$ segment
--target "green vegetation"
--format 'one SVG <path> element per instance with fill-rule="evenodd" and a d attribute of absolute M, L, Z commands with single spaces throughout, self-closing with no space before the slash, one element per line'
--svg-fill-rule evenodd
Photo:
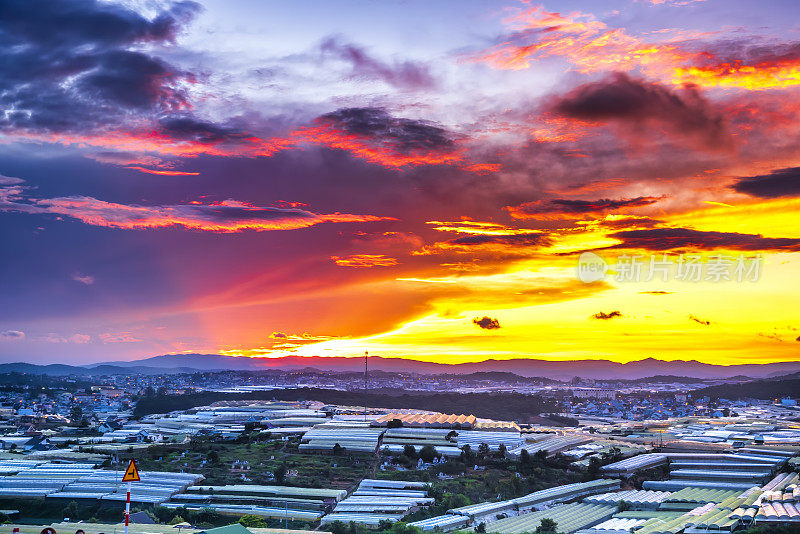
<path fill-rule="evenodd" d="M 497 452 L 490 453 L 480 446 L 477 452 L 466 450 L 460 459 L 451 459 L 445 464 L 426 470 L 379 472 L 375 477 L 396 480 L 414 480 L 432 483 L 428 494 L 435 499 L 435 503 L 406 517 L 405 521 L 412 522 L 443 514 L 448 510 L 482 502 L 515 498 L 537 491 L 558 485 L 582 481 L 586 475 L 569 472 L 561 465 L 562 458 L 546 458 L 546 454 L 524 455 L 516 461 L 502 457 Z M 473 469 L 474 465 L 478 465 L 478 472 Z"/>
<path fill-rule="evenodd" d="M 339 455 L 299 453 L 297 439 L 285 441 L 271 438 L 265 434 L 252 433 L 235 440 L 225 441 L 212 440 L 208 438 L 196 437 L 188 444 L 150 445 L 146 455 L 135 454 L 139 470 L 182 471 L 202 474 L 206 479 L 203 484 L 218 485 L 244 483 L 242 475 L 251 480 L 245 483 L 319 487 L 349 488 L 373 473 L 379 462 L 377 457 L 371 455 L 342 451 Z M 246 470 L 236 470 L 231 467 L 236 460 L 248 462 L 250 468 Z M 132 454 L 120 454 L 118 467 L 126 465 Z M 289 471 L 297 471 L 297 476 L 289 476 Z"/>
<path fill-rule="evenodd" d="M 19 510 L 19 516 L 22 522 L 38 524 L 60 522 L 67 516 L 73 521 L 87 521 L 94 517 L 96 521 L 111 522 L 120 522 L 123 517 L 124 503 L 107 503 L 93 502 L 88 504 L 72 501 L 68 503 L 48 501 L 42 498 L 27 498 L 23 499 L 0 499 L 0 509 L 14 509 Z"/>
<path fill-rule="evenodd" d="M 373 529 L 368 529 L 363 525 L 352 522 L 348 524 L 338 521 L 330 523 L 329 529 L 332 534 L 421 534 L 421 529 L 409 526 L 404 522 L 397 522 L 393 523 L 389 521 L 381 522 L 377 530 Z"/>
<path fill-rule="evenodd" d="M 249 514 L 241 517 L 238 522 L 242 525 L 249 528 L 266 528 L 266 521 L 262 518 L 258 516 Z"/>
<path fill-rule="evenodd" d="M 160 506 L 156 506 L 145 509 L 149 516 L 159 523 L 175 525 L 183 522 L 187 522 L 199 528 L 209 528 L 227 525 L 232 522 L 233 518 L 219 514 L 210 509 L 203 509 L 196 511 L 183 508 L 173 509 Z M 263 518 L 253 515 L 244 515 L 237 521 L 247 527 L 258 528 L 278 528 L 307 529 L 311 526 L 307 522 L 299 521 L 286 521 L 276 518 Z"/>
<path fill-rule="evenodd" d="M 513 393 L 468 393 L 470 394 L 414 392 L 390 390 L 373 390 L 368 393 L 311 388 L 296 388 L 236 394 L 207 392 L 179 395 L 165 395 L 145 396 L 138 401 L 134 413 L 134 417 L 141 417 L 148 414 L 169 412 L 175 410 L 186 410 L 224 400 L 307 400 L 311 399 L 332 404 L 361 406 L 365 404 L 372 407 L 430 409 L 434 405 L 439 412 L 448 413 L 473 414 L 480 417 L 520 421 L 524 422 L 541 413 L 557 411 L 557 403 L 553 400 L 544 398 L 538 395 L 528 395 Z"/>

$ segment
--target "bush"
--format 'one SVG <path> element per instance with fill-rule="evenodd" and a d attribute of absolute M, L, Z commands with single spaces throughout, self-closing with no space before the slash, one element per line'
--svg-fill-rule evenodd
<path fill-rule="evenodd" d="M 259 528 L 264 528 L 267 526 L 265 521 L 260 517 L 252 514 L 248 514 L 241 517 L 238 521 L 238 523 L 246 527 Z"/>

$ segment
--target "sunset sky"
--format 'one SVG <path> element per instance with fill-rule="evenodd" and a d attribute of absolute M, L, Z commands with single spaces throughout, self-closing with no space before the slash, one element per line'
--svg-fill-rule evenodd
<path fill-rule="evenodd" d="M 726 364 L 800 360 L 800 7 L 795 0 L 423 1 L 316 1 L 0 0 L 0 361 L 83 364 L 185 352 L 274 357 L 289 354 L 331 356 L 379 355 L 448 363 L 510 358 L 637 360 L 650 357 Z M 578 259 L 606 269 L 605 276 L 587 279 Z"/>

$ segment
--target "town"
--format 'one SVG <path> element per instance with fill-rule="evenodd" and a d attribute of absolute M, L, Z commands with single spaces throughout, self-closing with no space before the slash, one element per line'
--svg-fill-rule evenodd
<path fill-rule="evenodd" d="M 237 525 L 257 533 L 261 529 L 321 530 L 329 532 L 463 530 L 509 534 L 538 531 L 591 534 L 734 531 L 800 523 L 798 472 L 800 465 L 800 410 L 792 395 L 774 399 L 717 396 L 718 388 L 743 388 L 758 381 L 658 377 L 634 380 L 536 379 L 505 373 L 477 373 L 462 375 L 418 375 L 382 372 L 369 375 L 313 370 L 289 371 L 37 376 L 23 373 L 3 374 L 0 392 L 0 504 L 6 521 L 29 533 L 32 526 L 106 533 L 119 523 L 126 495 L 122 475 L 132 459 L 142 475 L 131 491 L 133 527 L 165 532 L 175 524 L 190 533 Z M 473 410 L 437 410 L 438 405 Z"/>

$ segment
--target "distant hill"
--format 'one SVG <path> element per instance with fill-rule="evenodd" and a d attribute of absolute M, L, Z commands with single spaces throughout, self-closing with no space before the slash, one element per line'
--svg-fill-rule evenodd
<path fill-rule="evenodd" d="M 747 364 L 726 366 L 707 364 L 695 361 L 664 361 L 651 358 L 625 363 L 597 360 L 553 361 L 533 359 L 489 360 L 474 363 L 448 364 L 372 356 L 369 360 L 369 372 L 375 377 L 382 373 L 412 373 L 430 375 L 459 375 L 478 380 L 485 379 L 503 381 L 545 379 L 567 381 L 575 377 L 603 380 L 635 380 L 655 377 L 662 382 L 690 382 L 706 379 L 729 379 L 733 377 L 756 379 L 783 377 L 800 372 L 800 361 L 763 364 Z M 278 358 L 258 358 L 236 357 L 211 354 L 170 354 L 132 361 L 118 361 L 79 366 L 59 364 L 37 365 L 23 362 L 0 364 L 0 373 L 21 373 L 57 376 L 76 375 L 85 376 L 98 375 L 184 373 L 220 371 L 296 371 L 301 370 L 361 374 L 364 368 L 363 358 L 290 356 Z"/>
<path fill-rule="evenodd" d="M 324 403 L 354 406 L 366 405 L 371 407 L 390 408 L 434 409 L 443 413 L 458 414 L 471 414 L 482 417 L 506 420 L 528 421 L 542 413 L 546 413 L 557 409 L 556 401 L 539 396 L 514 393 L 465 393 L 437 392 L 379 391 L 370 391 L 366 394 L 360 391 L 344 391 L 319 388 L 291 388 L 243 393 L 204 392 L 177 396 L 172 395 L 145 397 L 137 402 L 133 416 L 138 417 L 153 413 L 164 413 L 176 410 L 185 410 L 221 401 L 248 400 L 317 400 Z"/>
<path fill-rule="evenodd" d="M 761 380 L 738 384 L 726 384 L 707 387 L 692 391 L 692 394 L 694 398 L 706 396 L 713 398 L 735 399 L 750 398 L 766 400 L 773 399 L 778 399 L 787 396 L 797 398 L 800 393 L 800 379 L 795 378 L 786 380 Z"/>
<path fill-rule="evenodd" d="M 235 357 L 213 354 L 167 354 L 134 361 L 117 361 L 87 365 L 86 368 L 93 368 L 102 365 L 107 365 L 128 367 L 132 365 L 165 369 L 185 368 L 196 370 L 254 370 L 277 366 L 267 366 L 254 363 L 253 358 Z M 301 367 L 309 367 L 311 362 L 304 362 Z"/>
<path fill-rule="evenodd" d="M 623 382 L 632 383 L 646 383 L 644 382 L 653 383 L 676 383 L 685 384 L 702 383 L 704 379 L 692 377 L 669 375 L 654 375 L 656 376 L 626 380 Z"/>
<path fill-rule="evenodd" d="M 764 378 L 800 372 L 800 361 L 763 364 L 744 364 L 727 366 L 702 363 L 697 361 L 664 361 L 651 358 L 625 363 L 597 360 L 553 361 L 533 359 L 489 360 L 474 363 L 448 364 L 372 356 L 369 360 L 369 370 L 378 371 L 430 374 L 465 374 L 485 372 L 505 372 L 527 377 L 541 377 L 560 380 L 568 380 L 574 377 L 601 379 L 634 379 L 666 375 L 704 379 L 718 379 L 741 375 L 753 378 Z M 129 365 L 168 368 L 191 368 L 201 370 L 247 370 L 274 369 L 297 370 L 311 367 L 328 371 L 363 372 L 363 359 L 359 357 L 352 358 L 338 357 L 310 357 L 290 356 L 278 358 L 252 358 L 197 354 L 174 354 L 149 358 L 132 362 L 110 362 L 109 365 L 122 366 Z"/>
<path fill-rule="evenodd" d="M 91 367 L 76 366 L 61 364 L 39 365 L 21 362 L 0 364 L 0 374 L 15 373 L 34 375 L 61 376 L 72 376 L 123 375 L 138 374 L 149 375 L 164 374 L 165 368 L 136 365 L 123 366 L 107 364 L 101 364 Z M 198 371 L 192 368 L 174 368 L 169 370 L 172 373 L 193 373 Z"/>

